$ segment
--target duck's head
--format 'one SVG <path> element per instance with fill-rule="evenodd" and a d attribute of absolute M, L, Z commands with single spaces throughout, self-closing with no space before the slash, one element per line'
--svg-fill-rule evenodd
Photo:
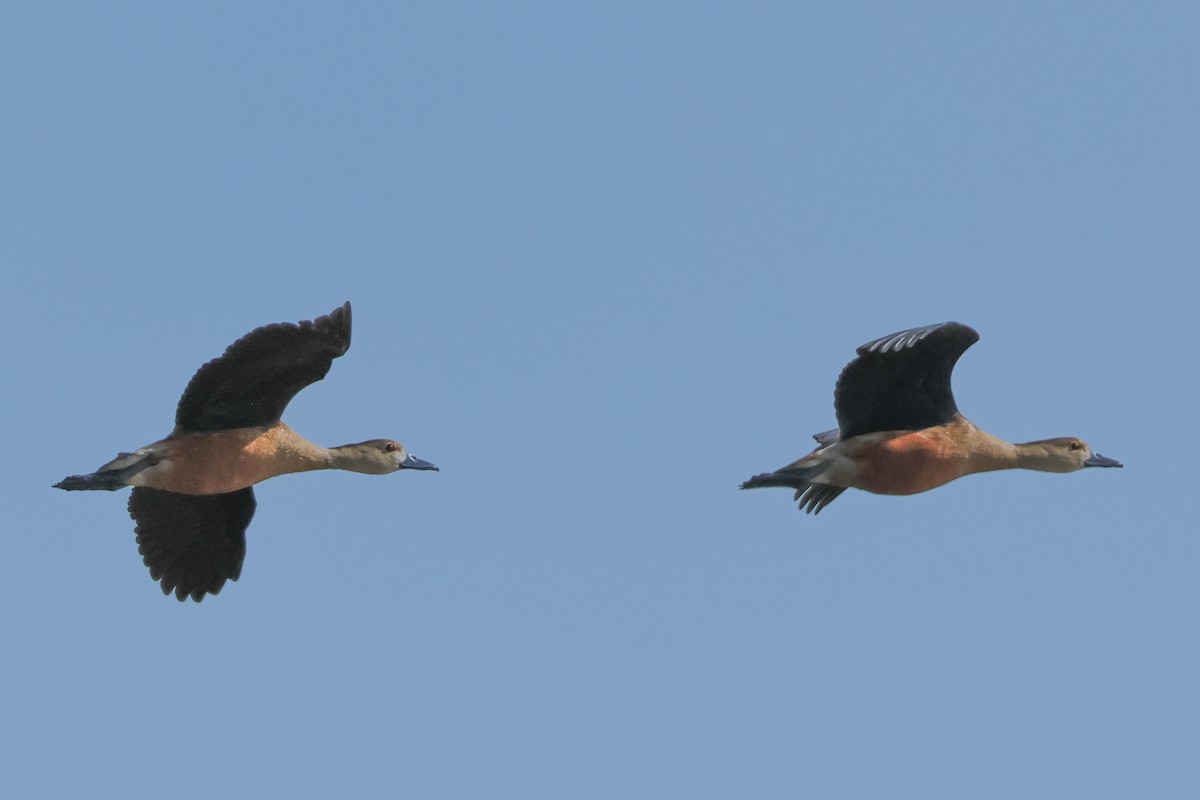
<path fill-rule="evenodd" d="M 1061 437 L 1022 444 L 1017 446 L 1021 456 L 1022 466 L 1042 471 L 1065 473 L 1075 471 L 1087 467 L 1124 467 L 1121 462 L 1095 453 L 1087 443 L 1075 437 Z"/>
<path fill-rule="evenodd" d="M 438 471 L 438 466 L 411 455 L 402 444 L 390 439 L 375 439 L 359 443 L 344 445 L 333 449 L 335 456 L 334 467 L 369 474 L 385 474 L 404 469 L 410 469 Z"/>

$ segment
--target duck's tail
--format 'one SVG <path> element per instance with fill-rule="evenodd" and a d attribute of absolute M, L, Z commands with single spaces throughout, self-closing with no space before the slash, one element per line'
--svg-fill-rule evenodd
<path fill-rule="evenodd" d="M 158 455 L 148 450 L 142 450 L 135 453 L 122 453 L 113 461 L 91 474 L 70 476 L 53 485 L 53 487 L 69 491 L 82 490 L 101 490 L 114 491 L 128 486 L 128 478 L 155 464 L 160 460 Z"/>
<path fill-rule="evenodd" d="M 799 507 L 809 513 L 817 513 L 840 495 L 845 488 L 811 481 L 829 465 L 824 463 L 806 468 L 789 467 L 770 473 L 765 473 L 754 476 L 741 485 L 741 490 L 768 487 L 787 487 L 795 490 L 794 499 L 799 501 Z"/>
<path fill-rule="evenodd" d="M 61 481 L 53 485 L 53 487 L 69 491 L 80 490 L 106 490 L 111 491 L 123 488 L 127 485 L 116 471 L 103 471 L 85 475 L 68 476 Z"/>

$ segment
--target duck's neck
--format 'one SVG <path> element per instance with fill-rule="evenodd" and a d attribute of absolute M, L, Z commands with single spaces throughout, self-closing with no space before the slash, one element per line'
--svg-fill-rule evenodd
<path fill-rule="evenodd" d="M 286 468 L 286 472 L 297 472 L 336 468 L 336 456 L 333 449 L 326 448 L 309 441 L 292 430 L 282 422 L 269 431 L 267 435 L 274 440 L 272 444 L 277 463 Z"/>
<path fill-rule="evenodd" d="M 373 456 L 369 443 L 346 444 L 327 448 L 308 441 L 281 423 L 273 432 L 276 438 L 277 458 L 287 466 L 283 471 L 294 472 L 327 469 L 344 470 L 367 474 L 382 474 L 395 470 L 393 466 Z"/>
<path fill-rule="evenodd" d="M 1026 469 L 1049 472 L 1063 472 L 1071 470 L 1064 469 L 1064 463 L 1060 454 L 1055 452 L 1049 445 L 1050 440 L 1040 440 L 1012 445 L 1017 454 L 1017 466 Z"/>
<path fill-rule="evenodd" d="M 963 474 L 967 474 L 1019 467 L 1016 446 L 986 432 L 964 418 L 945 428 L 952 441 L 954 451 L 967 454 L 968 462 L 963 470 Z"/>
<path fill-rule="evenodd" d="M 366 473 L 368 470 L 364 466 L 359 446 L 347 444 L 328 448 L 321 448 L 328 460 L 326 468 Z"/>
<path fill-rule="evenodd" d="M 1050 472 L 1060 472 L 1064 471 L 1061 459 L 1048 444 L 1053 440 L 1041 440 L 1030 442 L 1012 444 L 976 428 L 972 431 L 970 445 L 972 472 L 980 472 L 1004 469 L 1025 469 Z"/>
<path fill-rule="evenodd" d="M 972 472 L 981 472 L 1022 467 L 1016 446 L 997 437 L 976 428 L 971 448 Z"/>

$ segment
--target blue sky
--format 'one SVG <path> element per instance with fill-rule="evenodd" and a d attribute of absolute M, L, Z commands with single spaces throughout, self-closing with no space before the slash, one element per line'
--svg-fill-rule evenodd
<path fill-rule="evenodd" d="M 1193 507 L 1200 190 L 1197 11 L 1186 4 L 1003 3 L 641 3 L 13 4 L 0 13 L 1 239 L 8 304 L 6 516 L 0 740 L 6 785 L 20 796 L 656 798 L 929 798 L 1194 797 L 1200 785 L 1199 551 Z M 162 597 L 139 560 L 123 493 L 62 494 L 49 484 L 167 434 L 180 392 L 196 368 L 254 326 L 324 314 L 348 298 L 355 306 L 354 348 L 287 411 L 291 426 L 323 445 L 391 436 L 443 469 L 440 473 L 292 475 L 261 485 L 242 579 L 198 606 Z M 953 318 L 982 333 L 954 374 L 959 407 L 982 428 L 1014 441 L 1075 434 L 1127 467 L 1063 476 L 1016 472 L 977 476 L 907 499 L 848 492 L 816 518 L 798 513 L 785 491 L 738 492 L 740 481 L 806 453 L 810 434 L 833 426 L 832 384 L 858 344 L 895 330 Z"/>

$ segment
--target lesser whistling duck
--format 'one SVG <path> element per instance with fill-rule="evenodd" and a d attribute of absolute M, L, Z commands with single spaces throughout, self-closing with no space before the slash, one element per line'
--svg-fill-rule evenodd
<path fill-rule="evenodd" d="M 286 405 L 301 389 L 325 377 L 334 359 L 346 353 L 351 343 L 351 309 L 350 302 L 312 321 L 266 325 L 244 336 L 198 370 L 185 389 L 177 408 L 175 429 L 168 437 L 130 453 L 123 453 L 91 474 L 69 477 L 54 486 L 66 490 L 113 490 L 134 486 L 128 503 L 141 553 L 153 579 L 160 581 L 164 595 L 174 591 L 179 601 L 218 593 L 226 581 L 239 578 L 245 551 L 245 532 L 257 506 L 251 485 L 278 475 L 318 469 L 337 469 L 383 475 L 403 469 L 438 470 L 436 466 L 413 456 L 396 440 L 378 439 L 326 449 L 306 440 L 280 421 Z"/>
<path fill-rule="evenodd" d="M 834 403 L 839 428 L 814 435 L 819 445 L 812 453 L 774 472 L 757 475 L 742 484 L 741 489 L 777 486 L 793 488 L 801 509 L 816 514 L 849 487 L 880 494 L 906 495 L 926 491 L 968 474 L 1010 468 L 1066 473 L 1089 467 L 1122 467 L 1121 463 L 1094 453 L 1084 441 L 1070 437 L 1011 444 L 981 430 L 959 413 L 951 389 L 951 373 L 960 355 L 980 338 L 977 332 L 964 324 L 950 322 L 902 331 L 870 342 L 856 349 L 858 356 L 844 368 L 835 386 Z"/>

